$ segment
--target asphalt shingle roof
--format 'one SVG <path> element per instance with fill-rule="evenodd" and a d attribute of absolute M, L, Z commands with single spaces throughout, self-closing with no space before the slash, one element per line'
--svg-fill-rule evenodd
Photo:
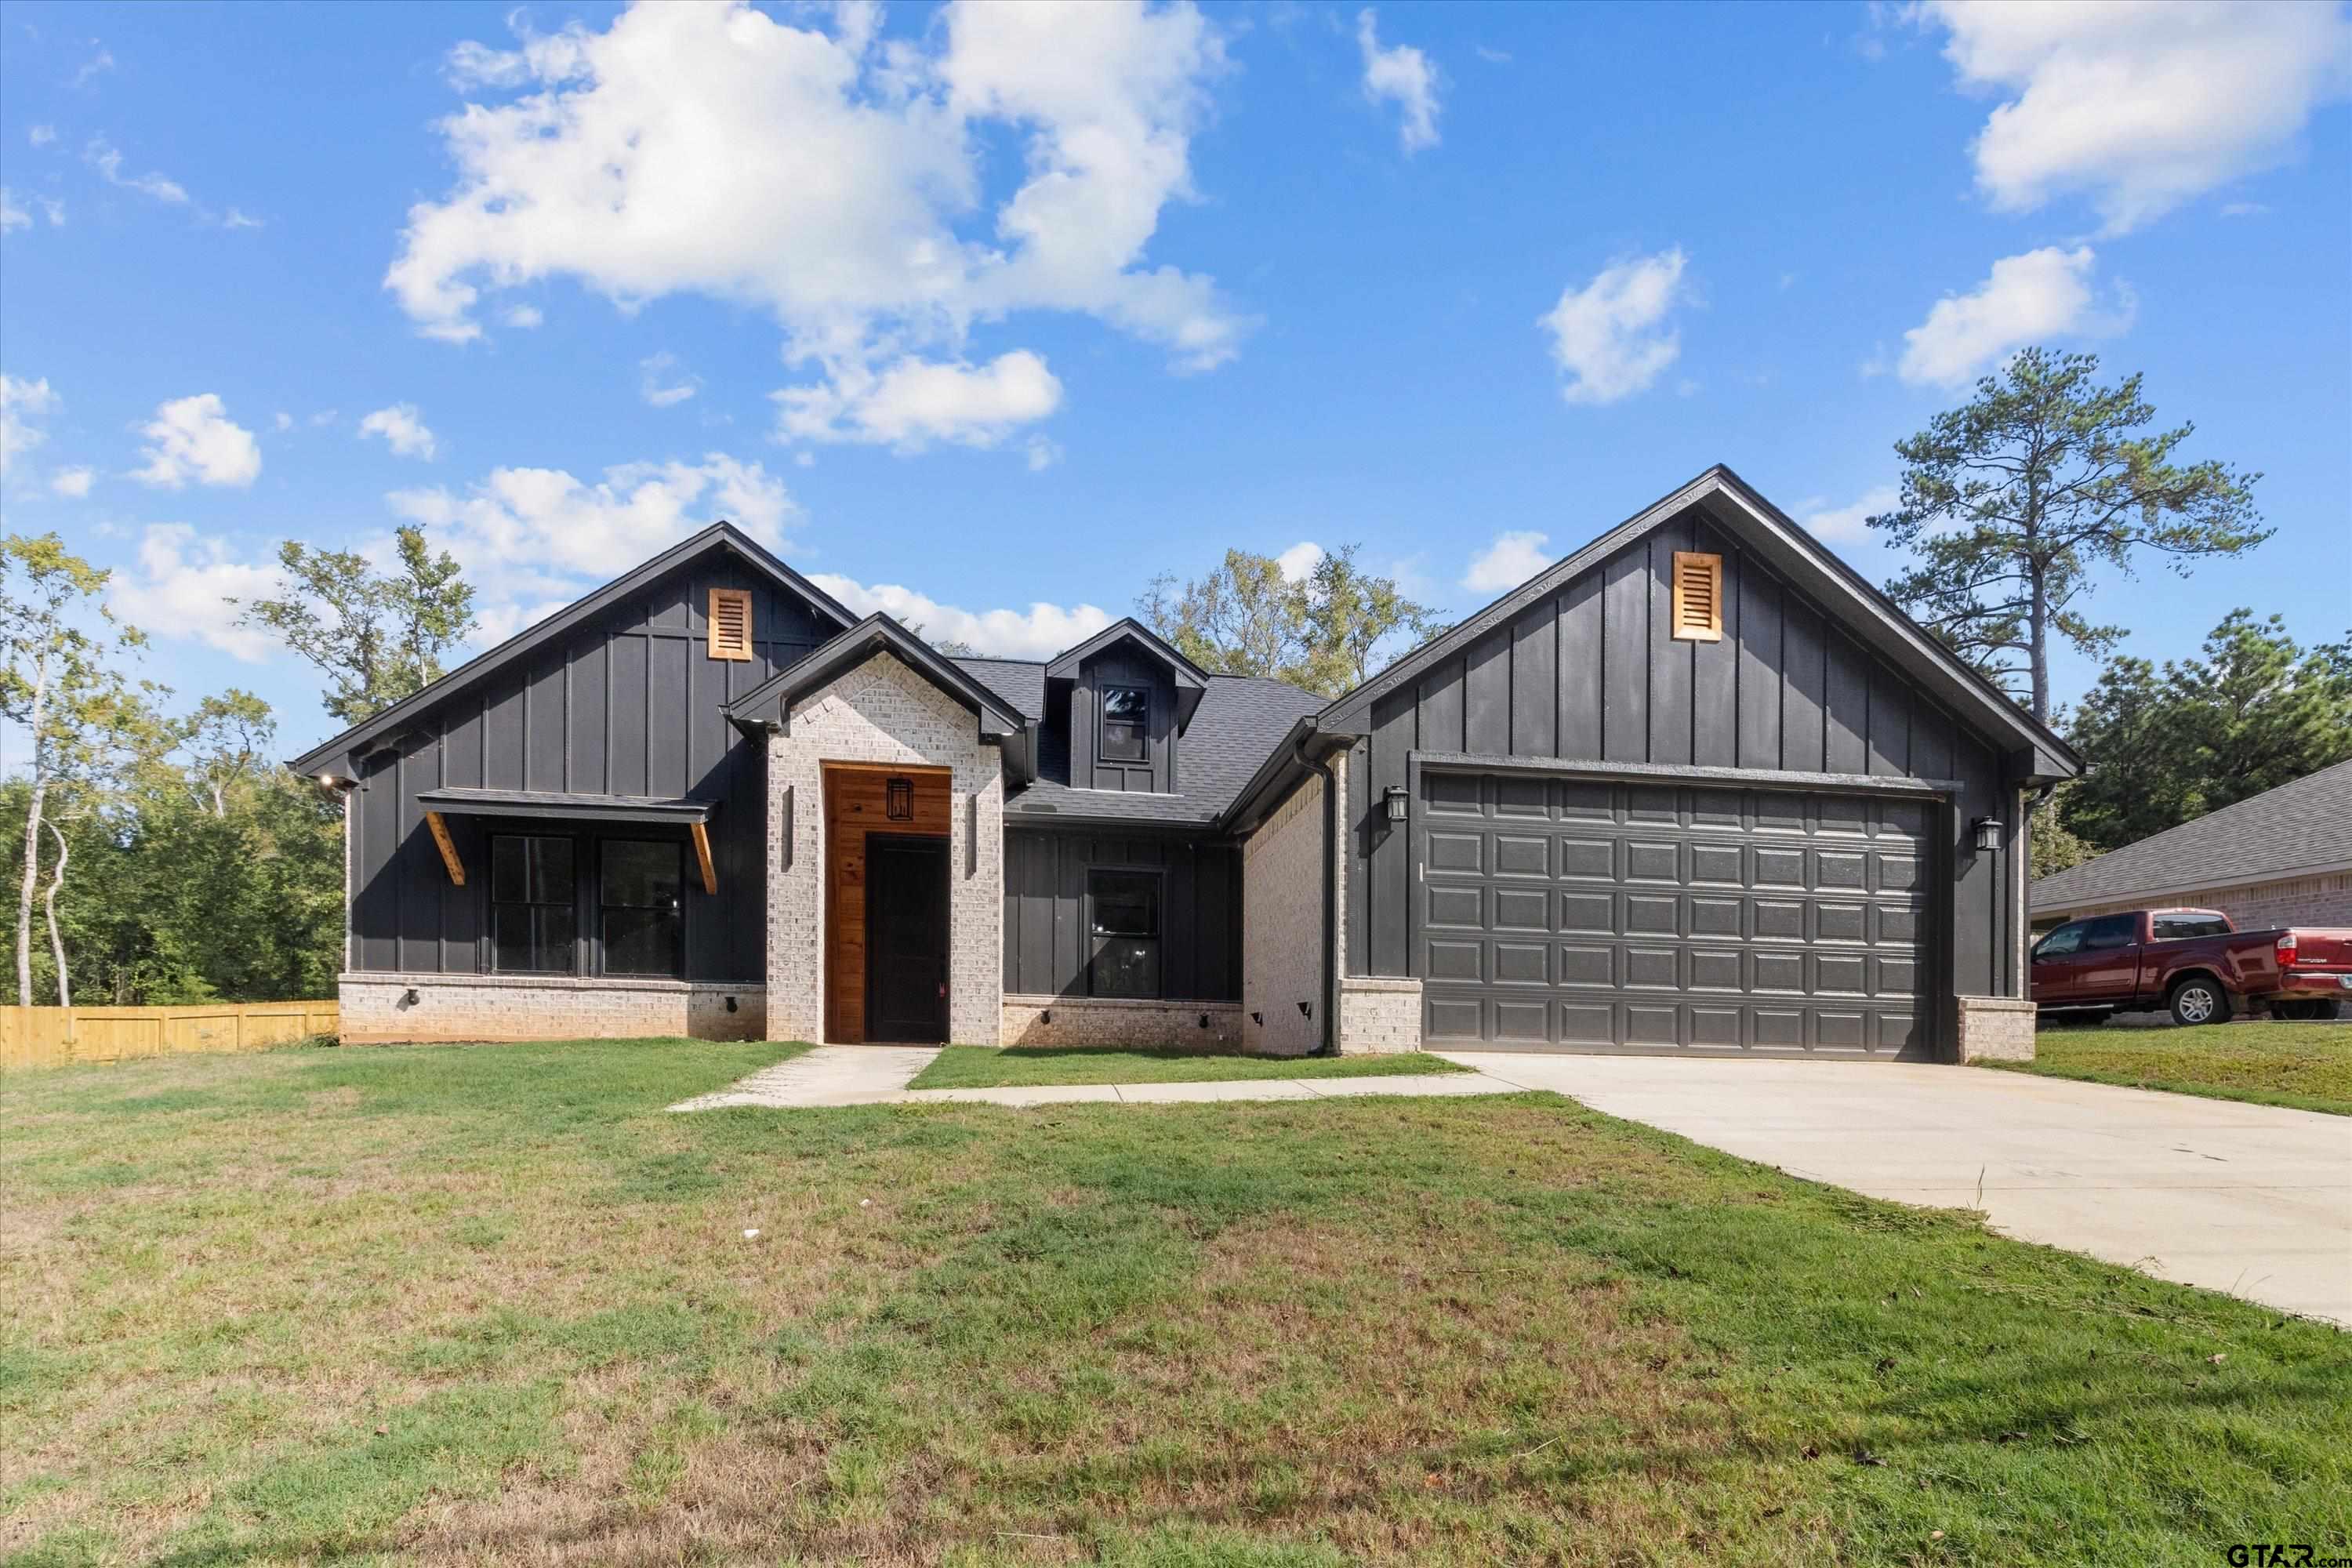
<path fill-rule="evenodd" d="M 973 657 L 954 657 L 950 660 L 1013 707 L 1025 719 L 1039 721 L 1045 712 L 1045 667 L 1043 662 Z"/>
<path fill-rule="evenodd" d="M 1276 679 L 1212 675 L 1202 701 L 1181 741 L 1178 794 L 1081 790 L 1068 786 L 1067 735 L 1061 725 L 1049 726 L 1041 735 L 1040 778 L 1006 801 L 1008 820 L 1091 818 L 1200 826 L 1216 820 L 1299 718 L 1322 710 L 1329 700 Z M 973 675 L 994 684 L 989 672 L 975 669 Z"/>
<path fill-rule="evenodd" d="M 2139 896 L 2162 898 L 2192 887 L 2287 876 L 2352 862 L 2352 761 L 2347 761 L 2033 882 L 2030 902 L 2035 913 Z"/>

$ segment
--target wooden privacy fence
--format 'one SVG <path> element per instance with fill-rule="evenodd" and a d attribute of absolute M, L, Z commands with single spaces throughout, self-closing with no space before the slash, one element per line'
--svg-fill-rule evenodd
<path fill-rule="evenodd" d="M 186 1053 L 247 1051 L 338 1031 L 339 1009 L 334 1000 L 157 1006 L 84 1007 L 0 1006 L 0 1069 L 57 1066 Z"/>

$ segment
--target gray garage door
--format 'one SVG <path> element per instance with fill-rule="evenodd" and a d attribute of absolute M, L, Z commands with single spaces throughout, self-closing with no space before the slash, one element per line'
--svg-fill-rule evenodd
<path fill-rule="evenodd" d="M 1423 773 L 1420 805 L 1423 852 L 1416 937 L 1424 984 L 1424 1034 L 1431 1042 L 1520 1044 L 1579 1049 L 1896 1056 L 1927 1054 L 1927 803 L 1845 795 L 1573 781 L 1524 774 L 1430 772 Z"/>

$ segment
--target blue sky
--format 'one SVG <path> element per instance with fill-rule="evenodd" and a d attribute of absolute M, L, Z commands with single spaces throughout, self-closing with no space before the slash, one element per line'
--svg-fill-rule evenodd
<path fill-rule="evenodd" d="M 221 596 L 260 590 L 278 539 L 376 548 L 403 518 L 424 519 L 482 585 L 488 635 L 506 633 L 719 515 L 742 521 L 843 595 L 1001 652 L 1047 652 L 1124 612 L 1154 572 L 1199 573 L 1230 544 L 1273 553 L 1352 541 L 1425 600 L 1464 613 L 1717 460 L 1729 463 L 1878 579 L 1895 564 L 1857 523 L 1897 476 L 1892 447 L 2022 341 L 2092 349 L 2198 432 L 2189 450 L 2254 469 L 2274 541 L 2243 559 L 2105 584 L 2095 606 L 2146 658 L 2180 657 L 2233 605 L 2279 611 L 2305 642 L 2342 637 L 2352 616 L 2352 14 L 2340 7 L 1541 7 L 970 8 L 50 5 L 16 0 L 0 22 L 0 370 L 6 381 L 5 527 L 59 532 L 118 574 L 115 608 L 154 637 L 147 669 L 187 699 L 237 683 L 278 704 L 288 752 L 330 730 L 307 672 L 234 625 Z M 2066 698 L 2094 673 L 2070 653 L 2056 667 Z"/>

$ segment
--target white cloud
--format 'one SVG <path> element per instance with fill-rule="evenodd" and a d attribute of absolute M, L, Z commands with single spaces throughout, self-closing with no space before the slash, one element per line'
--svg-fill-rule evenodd
<path fill-rule="evenodd" d="M 635 463 L 610 468 L 593 484 L 557 468 L 501 468 L 460 493 L 443 487 L 398 490 L 386 499 L 396 516 L 431 527 L 436 543 L 449 550 L 481 592 L 486 609 L 539 601 L 564 602 L 715 521 L 729 520 L 772 547 L 782 548 L 783 525 L 797 511 L 782 480 L 760 466 L 712 452 L 700 462 Z"/>
<path fill-rule="evenodd" d="M 1069 647 L 1109 626 L 1116 617 L 1092 604 L 1066 607 L 1044 602 L 1032 603 L 1025 611 L 1001 608 L 976 612 L 940 603 L 912 589 L 897 584 L 866 585 L 841 574 L 817 573 L 811 580 L 860 616 L 880 610 L 908 626 L 919 626 L 927 639 L 961 641 L 981 654 L 1013 658 L 1045 658 Z"/>
<path fill-rule="evenodd" d="M 856 364 L 841 366 L 829 384 L 785 389 L 773 395 L 779 405 L 778 435 L 781 439 L 888 444 L 902 451 L 919 451 L 934 441 L 981 447 L 993 446 L 1017 427 L 1049 416 L 1059 406 L 1063 388 L 1040 356 L 1019 349 L 982 365 L 902 359 L 877 373 Z"/>
<path fill-rule="evenodd" d="M 534 329 L 543 324 L 544 313 L 536 307 L 526 304 L 518 304 L 508 309 L 501 316 L 502 322 L 508 327 L 520 330 Z"/>
<path fill-rule="evenodd" d="M 277 593 L 282 582 L 276 567 L 237 562 L 226 541 L 200 535 L 188 524 L 170 523 L 148 526 L 138 552 L 136 571 L 116 571 L 107 589 L 110 605 L 121 620 L 152 634 L 194 637 L 244 660 L 257 663 L 269 655 L 274 646 L 265 633 L 236 624 L 242 608 L 229 600 L 250 600 Z"/>
<path fill-rule="evenodd" d="M 54 126 L 47 124 L 37 124 L 29 127 L 27 139 L 30 145 L 37 148 L 54 143 L 58 138 Z"/>
<path fill-rule="evenodd" d="M 468 88 L 519 89 L 522 95 L 470 106 L 438 127 L 459 174 L 446 198 L 415 205 L 386 284 L 424 333 L 458 342 L 477 337 L 484 292 L 567 275 L 628 308 L 671 293 L 700 294 L 764 308 L 782 327 L 787 363 L 814 368 L 807 418 L 841 438 L 874 439 L 857 413 L 876 384 L 916 363 L 969 378 L 963 350 L 972 324 L 1037 310 L 1082 312 L 1168 351 L 1180 369 L 1205 369 L 1233 356 L 1246 327 L 1205 277 L 1149 263 L 1145 255 L 1168 203 L 1192 198 L 1189 142 L 1207 107 L 1206 83 L 1224 67 L 1221 38 L 1193 5 L 990 5 L 954 0 L 919 41 L 877 42 L 871 7 L 840 7 L 830 25 L 796 26 L 745 5 L 639 5 L 600 31 L 576 25 L 503 51 L 461 47 L 449 68 Z M 1019 146 L 1025 175 L 1007 198 L 989 206 L 988 152 Z"/>
<path fill-rule="evenodd" d="M 223 226 L 229 229 L 258 229 L 266 226 L 266 221 L 243 214 L 237 207 L 230 206 L 222 218 Z"/>
<path fill-rule="evenodd" d="M 0 474 L 5 474 L 15 460 L 47 439 L 37 422 L 56 409 L 60 400 L 45 379 L 30 381 L 0 374 Z"/>
<path fill-rule="evenodd" d="M 253 434 L 227 419 L 222 399 L 216 394 L 204 394 L 167 402 L 159 406 L 156 418 L 141 428 L 150 443 L 143 453 L 148 466 L 131 476 L 150 485 L 178 489 L 192 479 L 206 485 L 249 486 L 261 471 L 261 454 Z"/>
<path fill-rule="evenodd" d="M 1517 586 L 1551 564 L 1554 559 L 1547 550 L 1548 535 L 1535 531 L 1512 531 L 1499 533 L 1489 547 L 1471 560 L 1461 583 L 1471 591 L 1500 594 Z"/>
<path fill-rule="evenodd" d="M 1817 538 L 1828 543 L 1848 543 L 1866 541 L 1870 536 L 1865 519 L 1896 510 L 1900 503 L 1900 492 L 1893 484 L 1873 487 L 1848 506 L 1830 507 L 1818 500 L 1800 507 L 1796 520 Z"/>
<path fill-rule="evenodd" d="M 86 85 L 97 76 L 114 68 L 116 63 L 110 52 L 100 47 L 95 55 L 83 64 L 67 85 L 73 89 L 79 89 Z"/>
<path fill-rule="evenodd" d="M 2232 202 L 2225 204 L 2219 209 L 2221 216 L 2227 217 L 2240 217 L 2265 216 L 2272 210 L 2267 204 L 2257 202 Z"/>
<path fill-rule="evenodd" d="M 422 420 L 420 411 L 414 404 L 403 403 L 371 412 L 359 422 L 358 434 L 362 437 L 381 435 L 396 455 L 431 460 L 436 454 L 436 438 Z"/>
<path fill-rule="evenodd" d="M 37 195 L 24 198 L 22 202 L 6 186 L 0 186 L 0 234 L 21 227 L 31 227 L 34 222 L 32 207 L 40 208 L 51 227 L 62 226 L 66 221 L 64 205 L 60 199 Z"/>
<path fill-rule="evenodd" d="M 53 475 L 50 481 L 50 489 L 58 496 L 71 499 L 83 499 L 90 493 L 95 476 L 92 468 L 83 466 L 61 469 Z"/>
<path fill-rule="evenodd" d="M 1474 51 L 1480 59 L 1489 64 L 1505 65 L 1512 62 L 1513 58 L 1510 53 L 1480 44 L 1474 46 Z"/>
<path fill-rule="evenodd" d="M 1421 48 L 1400 45 L 1382 49 L 1377 38 L 1374 11 L 1369 8 L 1360 11 L 1357 19 L 1357 36 L 1363 64 L 1362 89 L 1367 100 L 1377 105 L 1385 100 L 1394 102 L 1401 110 L 1400 139 L 1402 150 L 1409 154 L 1436 145 L 1440 140 L 1437 127 L 1439 79 L 1436 69 Z"/>
<path fill-rule="evenodd" d="M 641 395 L 644 401 L 654 407 L 668 407 L 693 397 L 698 389 L 699 378 L 684 373 L 676 356 L 665 350 L 641 361 Z"/>
<path fill-rule="evenodd" d="M 2337 4 L 2231 4 L 2217 0 L 2030 5 L 1930 0 L 1917 15 L 1948 31 L 1944 52 L 1966 89 L 2008 94 L 1991 111 L 1973 147 L 1978 187 L 1998 210 L 2029 211 L 2065 194 L 2089 196 L 2110 235 L 2126 232 L 2224 183 L 2285 161 L 2316 107 L 2352 89 L 2352 16 Z"/>
<path fill-rule="evenodd" d="M 2096 258 L 2088 246 L 2068 250 L 2050 247 L 1995 261 L 1986 280 L 1971 292 L 1937 300 L 1921 326 L 1906 331 L 1896 374 L 1907 384 L 1951 386 L 1962 384 L 2024 344 L 2058 334 L 2115 335 L 2127 330 L 2135 309 L 2128 289 L 2118 288 L 2116 304 L 2106 311 L 2096 308 L 2091 281 Z"/>
<path fill-rule="evenodd" d="M 1649 388 L 1679 354 L 1679 335 L 1666 320 L 1684 297 L 1685 253 L 1676 247 L 1650 257 L 1634 258 L 1606 268 L 1583 288 L 1568 287 L 1552 310 L 1538 320 L 1552 338 L 1554 356 L 1567 378 L 1561 395 L 1570 403 L 1607 404 Z"/>
<path fill-rule="evenodd" d="M 101 136 L 91 140 L 85 148 L 84 158 L 108 183 L 136 192 L 169 205 L 189 205 L 191 198 L 184 187 L 160 173 L 151 172 L 143 175 L 127 176 L 122 174 L 123 155 Z"/>
<path fill-rule="evenodd" d="M 1295 584 L 1306 581 L 1327 553 L 1319 543 L 1309 541 L 1303 541 L 1280 552 L 1274 558 L 1285 581 Z"/>
<path fill-rule="evenodd" d="M 1030 437 L 1024 446 L 1026 466 L 1030 472 L 1040 472 L 1060 461 L 1065 454 L 1061 446 L 1041 435 Z"/>
<path fill-rule="evenodd" d="M 295 420 L 289 413 L 280 410 L 274 415 L 274 427 L 279 433 L 287 433 L 294 427 Z"/>

